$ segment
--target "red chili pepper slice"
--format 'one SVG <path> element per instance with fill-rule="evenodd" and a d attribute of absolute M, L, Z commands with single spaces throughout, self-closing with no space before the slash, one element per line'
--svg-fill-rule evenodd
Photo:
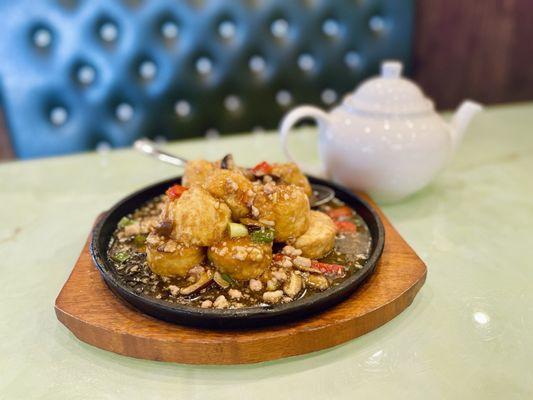
<path fill-rule="evenodd" d="M 352 209 L 346 206 L 340 206 L 342 207 L 335 208 L 330 210 L 326 212 L 332 219 L 338 219 L 342 217 L 350 217 L 354 214 L 353 213 Z"/>
<path fill-rule="evenodd" d="M 256 174 L 257 175 L 267 175 L 271 173 L 273 168 L 268 162 L 264 161 L 263 161 L 251 169 L 252 173 Z"/>
<path fill-rule="evenodd" d="M 167 189 L 166 194 L 171 200 L 174 200 L 179 198 L 188 188 L 178 184 L 176 184 Z"/>
<path fill-rule="evenodd" d="M 355 224 L 351 222 L 347 221 L 335 221 L 335 225 L 336 225 L 338 231 L 344 233 L 353 233 L 357 231 L 357 228 Z"/>
<path fill-rule="evenodd" d="M 318 261 L 312 260 L 311 265 L 311 267 L 318 270 L 322 273 L 324 274 L 337 275 L 341 276 L 345 274 L 345 267 L 341 265 L 324 263 Z"/>
<path fill-rule="evenodd" d="M 277 253 L 273 255 L 273 260 L 275 261 L 279 261 L 283 260 L 284 256 L 284 255 L 280 253 Z"/>

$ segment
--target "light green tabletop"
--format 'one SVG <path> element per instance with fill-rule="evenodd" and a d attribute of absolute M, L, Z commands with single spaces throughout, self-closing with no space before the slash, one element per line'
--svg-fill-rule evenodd
<path fill-rule="evenodd" d="M 376 331 L 330 350 L 273 362 L 243 366 L 192 366 L 138 360 L 109 353 L 80 342 L 55 319 L 53 304 L 83 245 L 95 216 L 126 194 L 149 183 L 175 175 L 177 170 L 127 150 L 0 165 L 0 266 L 2 285 L 0 292 L 0 399 L 176 399 L 374 399 L 397 398 L 426 399 L 533 399 L 533 167 L 533 103 L 488 109 L 475 119 L 452 165 L 427 189 L 400 204 L 383 207 L 392 222 L 428 265 L 428 280 L 411 306 L 401 315 Z M 262 159 L 284 160 L 275 134 L 261 134 L 170 144 L 168 149 L 185 156 L 215 158 L 232 151 L 240 164 L 251 164 Z M 315 132 L 303 130 L 292 139 L 301 156 L 316 163 Z"/>

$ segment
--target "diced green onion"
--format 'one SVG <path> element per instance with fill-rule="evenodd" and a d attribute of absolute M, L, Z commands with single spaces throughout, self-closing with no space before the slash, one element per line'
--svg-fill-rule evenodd
<path fill-rule="evenodd" d="M 146 239 L 146 236 L 141 234 L 136 234 L 133 240 L 133 243 L 138 247 L 142 247 L 145 243 Z"/>
<path fill-rule="evenodd" d="M 255 231 L 250 234 L 250 237 L 253 242 L 260 243 L 269 243 L 273 242 L 274 238 L 274 230 L 269 228 L 265 228 L 258 231 Z"/>
<path fill-rule="evenodd" d="M 225 273 L 220 273 L 221 277 L 227 282 L 233 286 L 237 286 L 237 283 L 232 277 Z"/>
<path fill-rule="evenodd" d="M 229 229 L 230 237 L 233 238 L 239 237 L 243 237 L 248 235 L 248 230 L 245 225 L 239 223 L 235 223 L 231 222 L 233 223 L 229 223 Z"/>
<path fill-rule="evenodd" d="M 126 252 L 116 252 L 112 257 L 115 261 L 122 262 L 123 262 L 129 259 L 130 257 L 130 255 Z"/>
<path fill-rule="evenodd" d="M 229 281 L 223 278 L 221 273 L 217 271 L 214 275 L 214 280 L 218 285 L 224 289 L 226 289 L 230 287 L 231 285 Z"/>
<path fill-rule="evenodd" d="M 122 229 L 123 228 L 128 225 L 131 225 L 134 221 L 131 219 L 127 217 L 122 217 L 118 223 L 118 228 Z"/>

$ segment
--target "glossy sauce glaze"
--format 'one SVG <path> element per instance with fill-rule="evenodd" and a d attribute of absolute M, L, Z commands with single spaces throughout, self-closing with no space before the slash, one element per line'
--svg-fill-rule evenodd
<path fill-rule="evenodd" d="M 335 199 L 317 209 L 331 216 L 338 228 L 334 248 L 327 256 L 313 262 L 311 268 L 305 266 L 297 267 L 298 250 L 280 243 L 274 244 L 272 265 L 262 277 L 248 281 L 238 281 L 224 274 L 189 294 L 183 294 L 182 289 L 196 284 L 191 276 L 185 278 L 160 276 L 152 272 L 147 262 L 145 241 L 150 228 L 161 212 L 163 205 L 163 197 L 157 197 L 123 219 L 113 234 L 109 244 L 108 256 L 119 280 L 137 293 L 166 302 L 209 308 L 273 307 L 277 303 L 288 303 L 327 290 L 331 287 L 337 285 L 361 269 L 369 254 L 371 246 L 371 238 L 368 228 L 363 219 L 339 200 Z M 294 274 L 303 287 L 296 296 L 290 297 L 286 294 Z M 202 265 L 194 268 L 204 268 L 209 271 L 213 271 L 213 267 L 206 258 Z M 265 301 L 265 292 L 269 296 L 280 296 L 279 301 Z M 127 227 L 136 221 L 137 231 L 133 232 Z M 314 268 L 323 268 L 321 274 L 315 273 Z M 328 270 L 329 266 L 339 267 L 337 270 Z M 288 260 L 293 261 L 292 266 L 287 268 Z M 224 306 L 218 307 L 223 300 Z"/>

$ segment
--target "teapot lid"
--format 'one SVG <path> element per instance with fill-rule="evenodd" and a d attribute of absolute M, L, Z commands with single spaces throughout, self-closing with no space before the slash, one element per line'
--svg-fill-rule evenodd
<path fill-rule="evenodd" d="M 433 102 L 425 96 L 419 87 L 413 82 L 401 76 L 403 66 L 401 62 L 395 61 L 384 61 L 381 66 L 381 72 L 380 76 L 369 79 L 364 82 L 357 88 L 355 92 L 346 96 L 342 104 L 353 110 L 376 114 L 401 114 L 424 113 L 434 110 Z"/>

